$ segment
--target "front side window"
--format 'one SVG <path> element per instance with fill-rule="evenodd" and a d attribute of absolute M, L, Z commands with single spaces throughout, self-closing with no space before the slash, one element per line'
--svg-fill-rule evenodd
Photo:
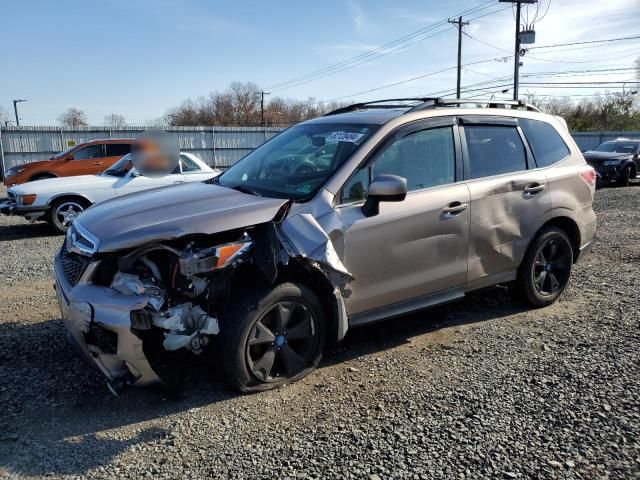
<path fill-rule="evenodd" d="M 342 201 L 346 203 L 362 200 L 366 198 L 370 181 L 382 174 L 393 174 L 406 179 L 408 191 L 413 191 L 453 183 L 455 179 L 455 146 L 452 127 L 444 127 L 413 132 L 395 140 L 378 153 L 370 165 L 355 173 L 343 188 Z"/>
<path fill-rule="evenodd" d="M 298 200 L 310 199 L 319 190 L 330 177 L 377 129 L 378 125 L 314 123 L 292 127 L 256 149 L 212 181 L 223 186 L 261 195 Z"/>
<path fill-rule="evenodd" d="M 470 179 L 485 177 L 526 170 L 527 169 L 525 149 L 516 127 L 508 126 L 465 125 L 464 132 L 467 146 L 469 167 L 466 177 Z"/>
<path fill-rule="evenodd" d="M 559 134 L 553 126 L 543 121 L 520 118 L 519 123 L 527 139 L 538 167 L 546 167 L 558 162 L 567 157 L 571 152 Z"/>
<path fill-rule="evenodd" d="M 104 156 L 103 153 L 102 145 L 99 144 L 95 145 L 91 145 L 80 149 L 74 152 L 73 156 L 74 160 L 84 160 L 89 159 L 100 158 Z"/>

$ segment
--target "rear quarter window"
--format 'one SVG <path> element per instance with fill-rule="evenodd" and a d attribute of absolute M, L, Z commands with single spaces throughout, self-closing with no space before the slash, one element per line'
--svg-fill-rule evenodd
<path fill-rule="evenodd" d="M 544 167 L 549 166 L 562 160 L 570 154 L 570 150 L 562 138 L 553 126 L 543 121 L 520 118 L 519 123 L 527 139 L 533 153 L 537 167 Z"/>

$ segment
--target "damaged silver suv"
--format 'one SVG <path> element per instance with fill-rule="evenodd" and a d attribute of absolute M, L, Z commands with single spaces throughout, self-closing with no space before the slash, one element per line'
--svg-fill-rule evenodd
<path fill-rule="evenodd" d="M 567 284 L 572 267 L 595 236 L 596 220 L 592 207 L 595 183 L 595 171 L 587 165 L 562 120 L 520 103 L 404 99 L 353 105 L 288 129 L 260 147 L 215 179 L 129 195 L 92 207 L 77 218 L 55 260 L 57 295 L 71 342 L 107 377 L 111 390 L 160 382 L 186 355 L 222 372 L 232 387 L 244 392 L 264 390 L 303 378 L 317 366 L 326 342 L 343 339 L 348 329 L 463 297 L 466 292 L 499 283 L 513 282 L 519 297 L 536 308 L 554 303 Z"/>

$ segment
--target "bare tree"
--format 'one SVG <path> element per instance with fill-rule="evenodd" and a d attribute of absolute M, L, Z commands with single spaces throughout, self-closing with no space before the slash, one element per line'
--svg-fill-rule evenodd
<path fill-rule="evenodd" d="M 584 98 L 577 102 L 573 101 L 568 97 L 559 98 L 547 97 L 536 98 L 536 105 L 547 113 L 562 116 L 567 122 L 571 131 L 627 131 L 640 129 L 640 102 L 637 95 L 631 91 L 613 93 L 609 92 L 590 98 Z"/>
<path fill-rule="evenodd" d="M 8 112 L 1 105 L 0 108 L 0 126 L 5 126 L 11 123 L 12 123 L 11 117 L 10 116 Z"/>
<path fill-rule="evenodd" d="M 204 125 L 233 126 L 259 126 L 261 122 L 261 103 L 260 89 L 254 82 L 233 82 L 224 92 L 211 92 L 208 97 L 200 97 L 194 100 L 190 99 L 183 101 L 181 105 L 170 109 L 166 115 L 167 122 L 171 125 L 181 126 L 186 125 L 193 126 Z M 267 125 L 272 125 L 284 126 L 316 117 L 344 105 L 334 102 L 330 105 L 319 102 L 312 98 L 304 100 L 297 100 L 274 96 L 265 105 L 264 119 Z"/>
<path fill-rule="evenodd" d="M 122 127 L 127 125 L 126 121 L 124 116 L 116 113 L 112 113 L 105 116 L 104 119 L 104 125 L 114 128 Z"/>
<path fill-rule="evenodd" d="M 86 115 L 83 111 L 76 108 L 70 108 L 65 112 L 58 117 L 58 121 L 64 126 L 74 128 L 88 125 Z"/>

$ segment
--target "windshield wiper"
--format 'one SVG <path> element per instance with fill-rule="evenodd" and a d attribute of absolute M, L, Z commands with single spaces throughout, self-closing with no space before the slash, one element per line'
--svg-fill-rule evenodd
<path fill-rule="evenodd" d="M 240 184 L 228 187 L 229 188 L 245 193 L 253 195 L 262 197 L 263 196 L 254 189 L 246 185 Z"/>

